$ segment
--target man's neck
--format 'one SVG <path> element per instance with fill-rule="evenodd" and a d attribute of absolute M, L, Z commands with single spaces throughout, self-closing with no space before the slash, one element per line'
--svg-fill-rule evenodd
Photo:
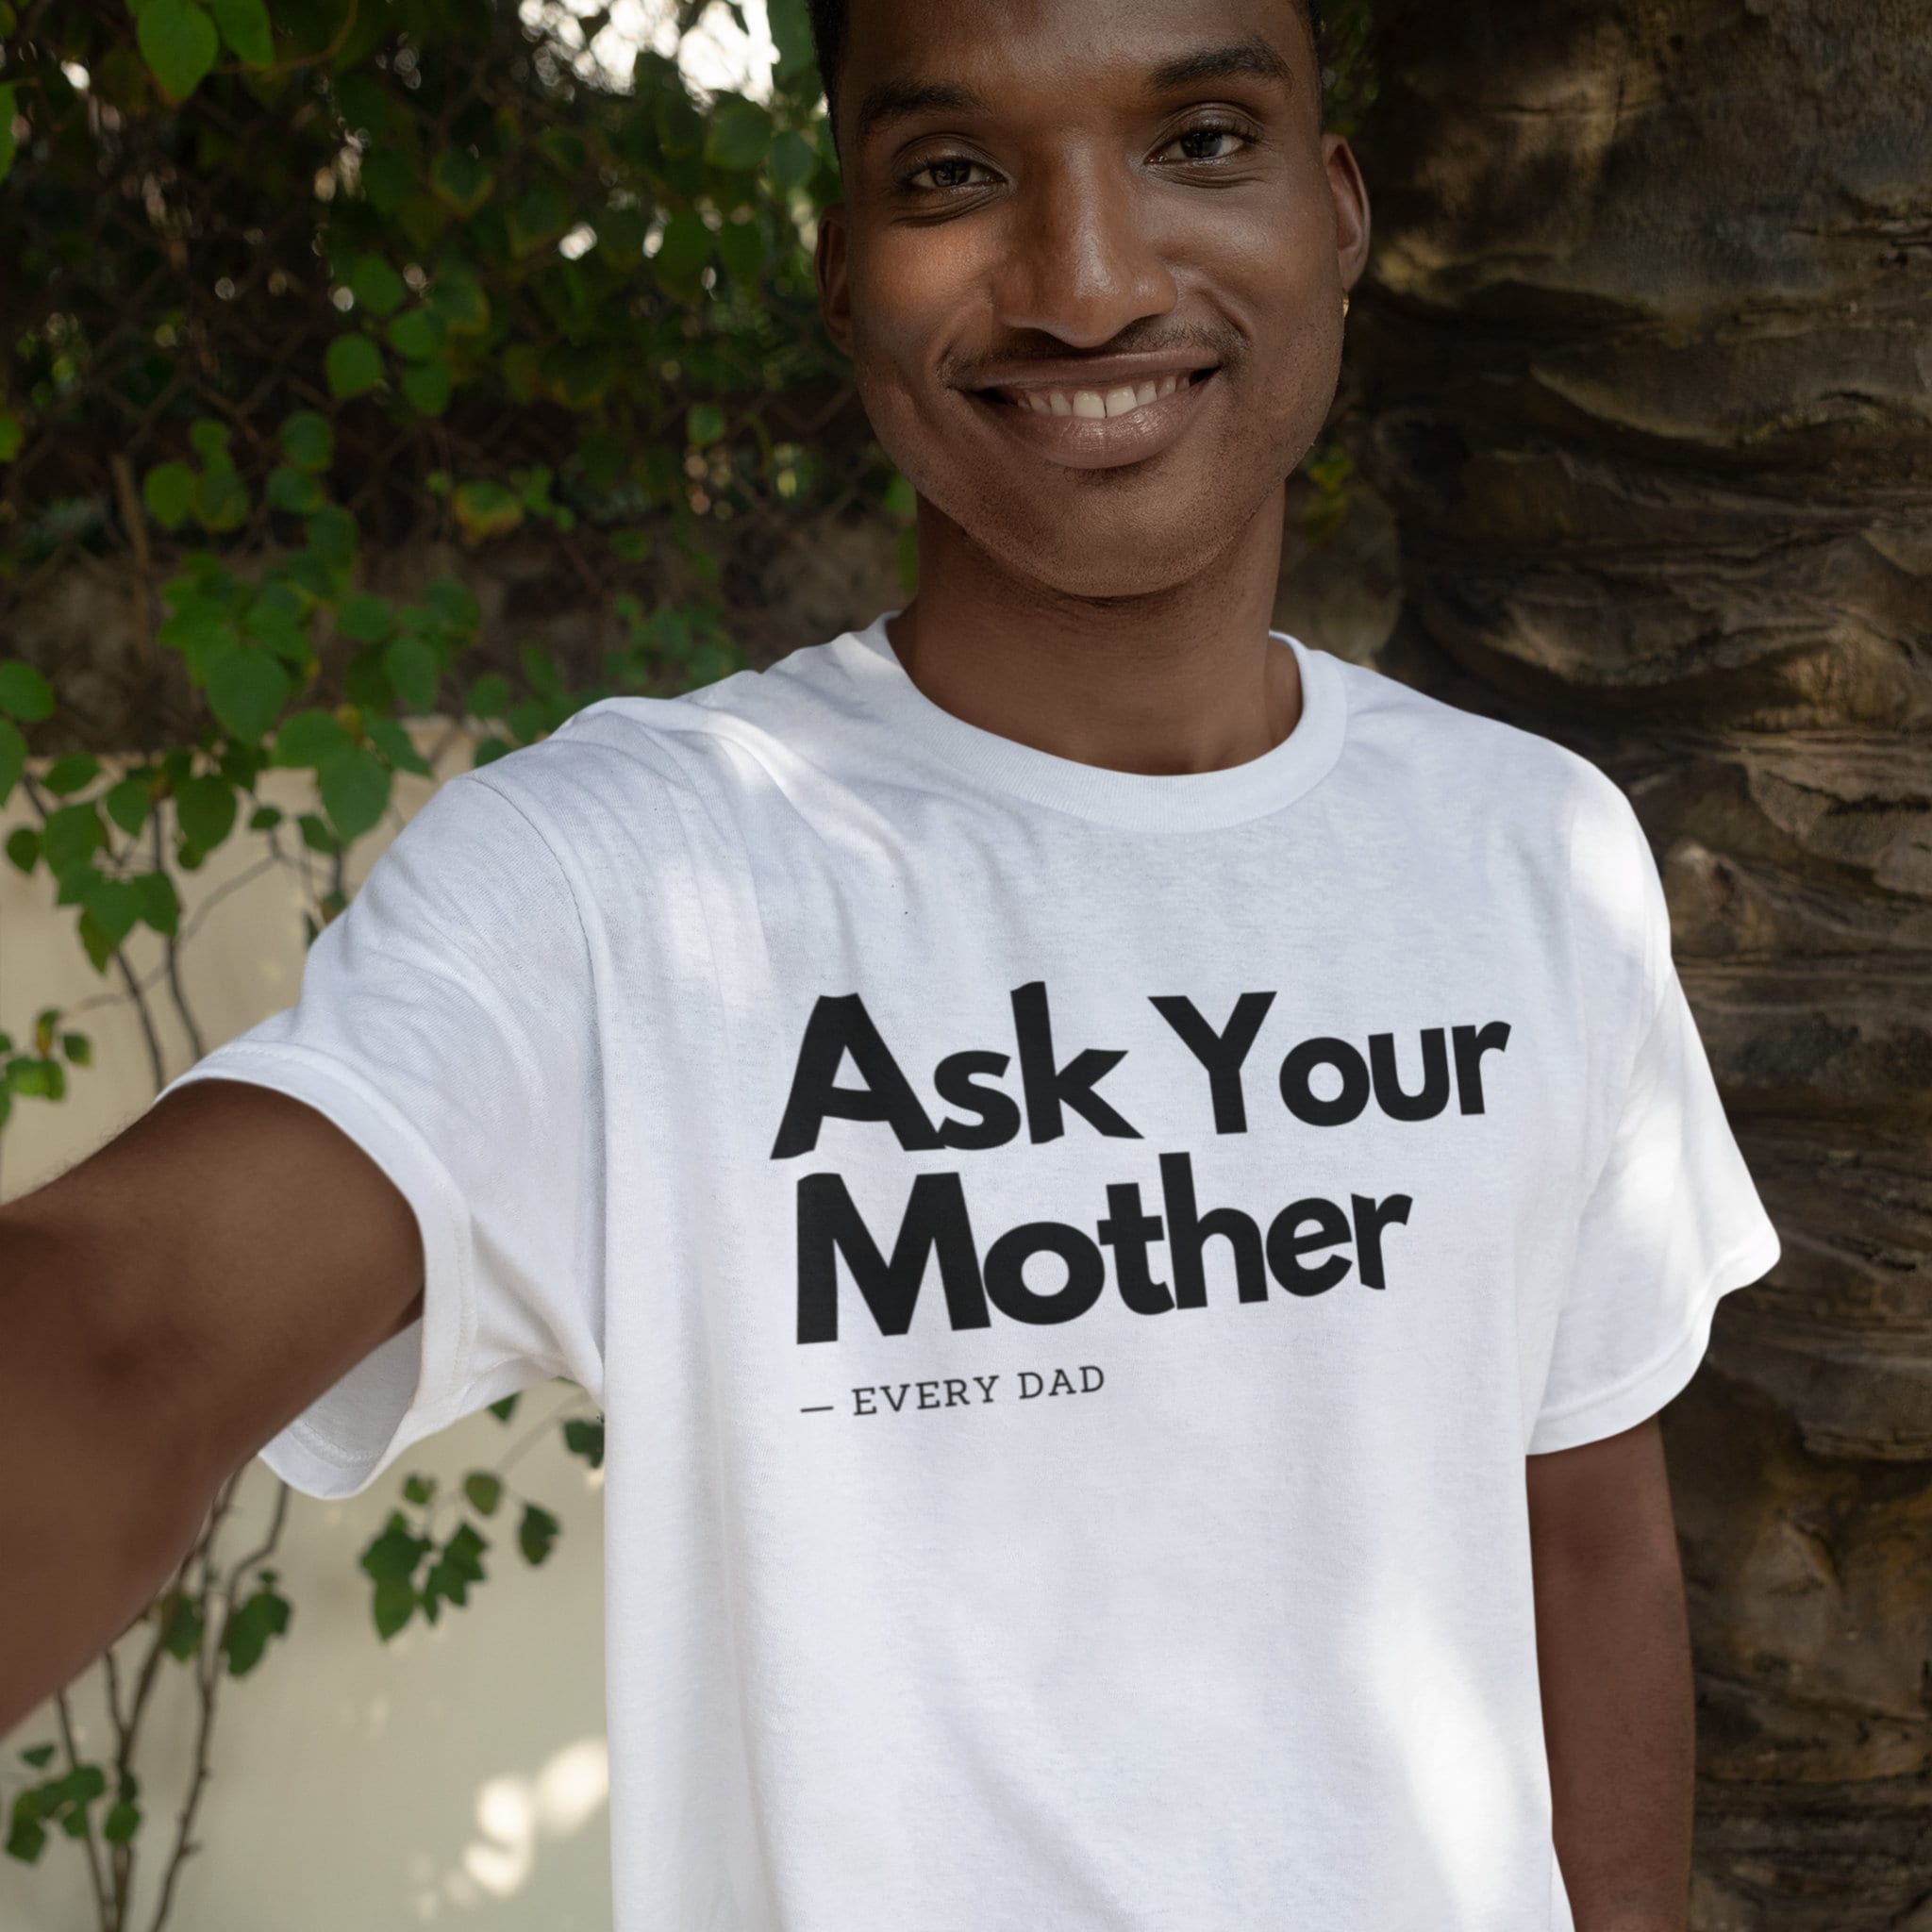
<path fill-rule="evenodd" d="M 887 626 L 894 653 L 918 691 L 943 709 L 982 729 L 1068 759 L 1125 772 L 1155 774 L 1196 773 L 1244 764 L 1284 741 L 1300 718 L 1301 695 L 1294 659 L 1268 638 L 1282 546 L 1279 501 L 1251 522 L 1205 571 L 1178 585 L 1141 596 L 1098 600 L 1071 596 L 1017 577 L 966 540 L 957 525 L 921 503 L 921 581 L 917 595 Z"/>

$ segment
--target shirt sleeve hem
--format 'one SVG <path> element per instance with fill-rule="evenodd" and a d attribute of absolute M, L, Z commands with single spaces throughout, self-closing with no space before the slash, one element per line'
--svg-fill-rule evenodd
<path fill-rule="evenodd" d="M 326 1426 L 331 1391 L 326 1391 L 258 1452 L 277 1476 L 308 1494 L 332 1501 L 359 1492 L 409 1443 L 448 1424 L 459 1415 L 475 1327 L 475 1300 L 470 1280 L 466 1211 L 453 1178 L 414 1127 L 353 1069 L 311 1047 L 232 1041 L 164 1087 L 160 1096 L 199 1079 L 233 1079 L 284 1092 L 318 1109 L 364 1151 L 405 1195 L 416 1219 L 424 1249 L 424 1312 L 413 1324 L 379 1345 L 379 1349 L 417 1348 L 417 1371 L 407 1407 L 350 1438 Z"/>
<path fill-rule="evenodd" d="M 1717 1303 L 1724 1293 L 1757 1281 L 1780 1257 L 1781 1242 L 1768 1217 L 1761 1217 L 1753 1233 L 1714 1266 L 1690 1308 L 1686 1328 L 1657 1357 L 1610 1387 L 1539 1415 L 1524 1452 L 1532 1456 L 1574 1447 L 1629 1429 L 1655 1414 L 1686 1387 L 1706 1353 Z"/>

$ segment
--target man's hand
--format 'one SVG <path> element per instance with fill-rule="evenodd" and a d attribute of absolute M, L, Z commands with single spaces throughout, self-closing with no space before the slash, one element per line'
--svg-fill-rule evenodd
<path fill-rule="evenodd" d="M 1579 1932 L 1685 1932 L 1690 1874 L 1695 1741 L 1690 1644 L 1679 1555 L 1659 1428 L 1654 1418 L 1615 1436 L 1526 1459 L 1540 1669 L 1557 1857 Z"/>
<path fill-rule="evenodd" d="M 220 1483 L 345 1372 L 416 1315 L 422 1281 L 421 1238 L 408 1200 L 358 1146 L 318 1111 L 282 1093 L 243 1083 L 207 1079 L 169 1096 L 82 1164 L 0 1211 L 0 1466 L 8 1472 L 0 1511 L 0 1736 L 86 1666 L 139 1614 L 193 1541 Z"/>

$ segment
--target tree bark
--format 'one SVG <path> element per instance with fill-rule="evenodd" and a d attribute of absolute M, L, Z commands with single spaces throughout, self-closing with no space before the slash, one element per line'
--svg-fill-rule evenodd
<path fill-rule="evenodd" d="M 1350 326 L 1364 398 L 1359 456 L 1397 517 L 1405 611 L 1380 663 L 1429 690 L 1573 743 L 1624 784 L 1656 844 L 1671 902 L 1675 953 L 1740 1139 L 1786 1244 L 1772 1278 L 1721 1303 L 1707 1365 L 1665 1418 L 1691 1601 L 1700 1703 L 1700 1842 L 1692 1924 L 1703 1932 L 1932 1932 L 1932 0 L 1381 0 L 1381 92 L 1362 142 L 1377 207 L 1378 258 Z"/>

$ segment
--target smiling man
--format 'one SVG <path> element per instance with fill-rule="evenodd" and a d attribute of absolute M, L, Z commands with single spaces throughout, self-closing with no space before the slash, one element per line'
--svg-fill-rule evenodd
<path fill-rule="evenodd" d="M 11 1722 L 104 1646 L 178 1559 L 218 1482 L 252 1453 L 316 1496 L 358 1492 L 427 1433 L 546 1375 L 575 1376 L 606 1407 L 612 1826 L 618 1932 L 1681 1932 L 1689 1878 L 1692 1719 L 1683 1593 L 1656 1416 L 1701 1359 L 1718 1297 L 1763 1274 L 1778 1248 L 1729 1132 L 1674 968 L 1657 867 L 1627 802 L 1587 762 L 1272 631 L 1287 483 L 1327 412 L 1370 217 L 1347 142 L 1322 130 L 1315 24 L 1290 0 L 827 0 L 814 15 L 848 192 L 817 242 L 823 305 L 883 445 L 918 490 L 921 583 L 907 608 L 675 701 L 616 698 L 432 797 L 310 951 L 299 1004 L 205 1058 L 106 1149 L 0 1215 L 0 1458 L 46 1473 L 0 1501 L 0 1721 Z"/>

